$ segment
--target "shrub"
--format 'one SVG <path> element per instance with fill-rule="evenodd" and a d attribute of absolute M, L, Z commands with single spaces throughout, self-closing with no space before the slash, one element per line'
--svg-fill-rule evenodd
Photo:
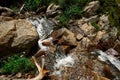
<path fill-rule="evenodd" d="M 36 10 L 39 6 L 43 6 L 43 5 L 47 7 L 50 3 L 52 1 L 50 0 L 29 0 L 25 2 L 25 7 L 29 10 Z"/>
<path fill-rule="evenodd" d="M 29 1 L 25 2 L 25 7 L 29 10 L 35 10 L 40 4 L 42 0 L 27 0 Z"/>
<path fill-rule="evenodd" d="M 82 11 L 80 7 L 81 6 L 74 5 L 70 5 L 72 6 L 68 6 L 70 7 L 66 9 L 64 13 L 66 17 L 71 18 L 77 18 L 81 17 L 82 13 Z"/>
<path fill-rule="evenodd" d="M 57 16 L 57 20 L 59 21 L 58 24 L 58 26 L 62 27 L 63 26 L 67 26 L 67 24 L 69 20 L 65 15 L 59 15 L 61 16 Z"/>
<path fill-rule="evenodd" d="M 83 8 L 88 2 L 93 1 L 91 0 L 53 0 L 56 4 L 60 5 L 63 9 L 65 9 L 72 5 L 78 5 Z"/>
<path fill-rule="evenodd" d="M 5 61 L 4 59 L 3 63 L 4 63 L 2 66 L 2 74 L 6 74 L 6 73 L 10 74 L 20 72 L 24 72 L 22 73 L 27 72 L 34 69 L 35 67 L 33 63 L 27 58 L 23 56 L 24 57 L 19 57 L 18 55 L 14 55 L 10 57 L 7 57 L 9 58 Z"/>

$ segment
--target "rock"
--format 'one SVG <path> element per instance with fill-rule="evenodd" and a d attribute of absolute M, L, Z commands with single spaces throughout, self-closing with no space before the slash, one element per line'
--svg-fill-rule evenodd
<path fill-rule="evenodd" d="M 103 35 L 107 32 L 103 30 L 104 31 L 98 31 L 94 39 L 94 44 L 98 44 L 98 42 L 102 39 Z"/>
<path fill-rule="evenodd" d="M 46 13 L 48 17 L 52 16 L 56 16 L 58 14 L 62 13 L 60 9 L 61 9 L 60 6 L 53 3 L 51 3 L 48 7 Z"/>
<path fill-rule="evenodd" d="M 86 37 L 85 37 L 80 41 L 80 45 L 82 49 L 86 49 L 91 43 L 90 39 Z"/>
<path fill-rule="evenodd" d="M 56 49 L 55 46 L 50 46 L 49 49 L 51 53 L 54 53 Z"/>
<path fill-rule="evenodd" d="M 5 21 L 10 21 L 14 19 L 12 17 L 8 17 L 0 16 L 0 22 Z"/>
<path fill-rule="evenodd" d="M 83 17 L 83 21 L 85 22 L 89 22 L 94 23 L 92 22 L 97 22 L 99 19 L 98 15 L 94 15 L 96 16 L 90 16 L 92 17 L 88 18 Z"/>
<path fill-rule="evenodd" d="M 108 15 L 103 15 L 99 17 L 101 18 L 100 19 L 98 23 L 101 29 L 108 30 L 110 25 L 109 24 Z"/>
<path fill-rule="evenodd" d="M 109 54 L 107 55 L 111 55 L 115 56 L 119 55 L 117 51 L 112 48 L 108 49 L 105 53 Z"/>
<path fill-rule="evenodd" d="M 89 3 L 88 6 L 85 7 L 83 11 L 84 12 L 84 16 L 87 17 L 89 17 L 95 15 L 96 11 L 99 9 L 100 5 L 99 1 L 93 1 Z"/>
<path fill-rule="evenodd" d="M 112 39 L 116 39 L 118 31 L 119 30 L 115 27 L 113 27 L 112 29 L 111 27 L 109 34 Z"/>
<path fill-rule="evenodd" d="M 20 72 L 16 74 L 17 79 L 18 78 L 21 78 L 22 76 L 22 72 L 21 74 Z"/>
<path fill-rule="evenodd" d="M 0 15 L 5 16 L 11 16 L 15 14 L 14 11 L 9 8 L 5 7 L 1 7 L 0 5 Z"/>
<path fill-rule="evenodd" d="M 51 43 L 46 41 L 46 42 L 41 43 L 45 46 L 50 46 L 51 44 Z"/>
<path fill-rule="evenodd" d="M 35 29 L 30 22 L 26 19 L 21 19 L 23 20 L 14 20 L 5 22 L 0 24 L 0 57 L 2 57 L 4 55 L 8 55 L 12 53 L 17 53 L 25 51 L 25 52 L 30 50 L 30 49 L 36 42 L 38 38 L 38 34 Z"/>
<path fill-rule="evenodd" d="M 77 34 L 76 38 L 77 40 L 81 40 L 83 37 L 83 35 L 81 34 Z"/>
<path fill-rule="evenodd" d="M 84 19 L 81 19 L 77 21 L 78 26 L 80 27 L 85 23 Z"/>
<path fill-rule="evenodd" d="M 116 27 L 113 27 L 109 29 L 109 32 L 104 35 L 103 36 L 101 40 L 101 41 L 105 42 L 103 41 L 109 41 L 111 39 L 115 40 L 117 37 L 117 35 L 118 31 Z"/>
<path fill-rule="evenodd" d="M 62 28 L 60 29 L 55 31 L 54 30 L 52 34 L 53 40 L 53 42 L 57 42 L 57 44 L 62 45 L 60 44 L 65 45 L 76 46 L 77 44 L 77 43 L 74 33 L 73 33 L 67 29 L 66 28 Z"/>
<path fill-rule="evenodd" d="M 82 31 L 83 31 L 85 35 L 88 35 L 93 34 L 94 30 L 95 32 L 95 28 L 90 24 L 92 23 L 86 23 L 81 26 L 79 26 Z"/>
<path fill-rule="evenodd" d="M 65 45 L 61 45 L 60 47 L 63 52 L 68 53 L 69 53 L 70 49 L 71 49 L 70 46 Z"/>

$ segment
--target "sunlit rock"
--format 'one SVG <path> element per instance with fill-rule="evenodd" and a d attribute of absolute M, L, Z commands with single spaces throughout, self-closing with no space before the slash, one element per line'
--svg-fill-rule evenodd
<path fill-rule="evenodd" d="M 4 55 L 9 55 L 9 54 L 14 53 L 16 53 L 26 51 L 28 52 L 33 45 L 35 44 L 38 38 L 38 35 L 35 29 L 30 22 L 26 19 L 21 19 L 23 20 L 14 20 L 6 22 L 1 23 L 0 26 L 0 57 Z M 8 54 L 6 53 L 10 53 Z"/>

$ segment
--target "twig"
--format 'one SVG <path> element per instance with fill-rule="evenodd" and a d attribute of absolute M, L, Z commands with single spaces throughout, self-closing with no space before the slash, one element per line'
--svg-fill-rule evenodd
<path fill-rule="evenodd" d="M 25 4 L 23 4 L 20 9 L 18 13 L 19 15 L 21 12 L 24 8 Z"/>
<path fill-rule="evenodd" d="M 34 56 L 32 56 L 32 58 L 35 64 L 36 65 L 39 72 L 39 73 L 35 78 L 27 79 L 30 80 L 41 80 L 45 75 L 45 74 L 49 72 L 49 70 L 44 70 L 44 66 L 45 62 L 44 64 L 45 60 L 43 56 L 42 61 L 42 68 L 40 67 L 36 60 Z"/>

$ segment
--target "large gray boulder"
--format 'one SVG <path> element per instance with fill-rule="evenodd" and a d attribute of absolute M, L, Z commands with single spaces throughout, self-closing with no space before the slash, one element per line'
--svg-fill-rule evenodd
<path fill-rule="evenodd" d="M 38 38 L 38 34 L 37 32 L 30 22 L 26 19 L 21 19 L 23 20 L 14 20 L 5 22 L 0 24 L 0 57 L 2 57 L 4 55 L 8 55 L 12 53 L 16 53 L 23 52 L 23 51 L 28 52 L 32 46 L 36 43 Z"/>

